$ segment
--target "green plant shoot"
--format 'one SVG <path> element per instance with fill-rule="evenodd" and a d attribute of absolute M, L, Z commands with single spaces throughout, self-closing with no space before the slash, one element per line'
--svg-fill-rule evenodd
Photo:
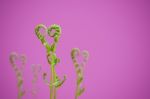
<path fill-rule="evenodd" d="M 45 25 L 41 24 L 37 25 L 35 28 L 35 32 L 38 38 L 44 46 L 46 48 L 47 56 L 47 60 L 50 66 L 51 75 L 50 80 L 50 82 L 47 81 L 49 80 L 46 80 L 47 73 L 45 73 L 43 74 L 43 78 L 46 84 L 48 84 L 48 85 L 50 89 L 50 99 L 56 99 L 56 94 L 57 88 L 58 88 L 63 84 L 66 79 L 66 76 L 64 76 L 63 80 L 60 80 L 60 79 L 56 73 L 55 69 L 56 65 L 60 62 L 60 60 L 56 55 L 56 47 L 59 40 L 61 34 L 61 30 L 60 26 L 56 25 L 57 24 L 51 25 L 51 26 L 47 28 Z M 46 40 L 46 37 L 47 35 L 53 39 L 53 41 L 54 42 L 50 43 Z M 43 28 L 45 32 L 42 33 L 41 31 Z"/>
<path fill-rule="evenodd" d="M 32 64 L 32 71 L 33 75 L 32 84 L 32 88 L 31 93 L 33 97 L 33 98 L 37 99 L 36 98 L 38 91 L 39 91 L 37 86 L 36 85 L 38 81 L 38 76 L 41 71 L 41 65 L 39 64 Z"/>
<path fill-rule="evenodd" d="M 84 78 L 82 77 L 84 77 L 83 72 L 83 68 L 87 61 L 89 56 L 88 52 L 84 50 L 85 51 L 80 52 L 80 49 L 78 48 L 73 48 L 71 52 L 71 56 L 74 66 L 75 66 L 76 74 L 77 77 L 75 78 L 77 79 L 76 82 L 76 88 L 75 95 L 75 99 L 79 99 L 78 98 L 85 90 L 85 88 L 81 86 Z M 83 58 L 82 62 L 80 64 L 79 56 L 82 56 Z"/>
<path fill-rule="evenodd" d="M 23 71 L 25 66 L 26 60 L 26 59 L 25 55 L 18 55 L 18 54 L 14 52 L 10 54 L 10 62 L 16 74 L 17 78 L 17 82 L 18 82 L 17 86 L 18 92 L 18 99 L 22 99 L 23 95 L 24 97 L 25 91 L 24 89 L 23 91 Z M 21 60 L 21 64 L 17 64 L 16 60 L 17 61 L 19 61 L 20 62 Z"/>

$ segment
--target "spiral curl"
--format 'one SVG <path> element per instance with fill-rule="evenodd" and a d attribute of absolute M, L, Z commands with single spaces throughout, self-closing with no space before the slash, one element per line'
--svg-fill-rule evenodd
<path fill-rule="evenodd" d="M 83 52 L 82 50 L 82 54 L 79 48 L 73 48 L 71 52 L 71 56 L 73 63 L 75 67 L 77 78 L 76 85 L 77 83 L 76 88 L 75 99 L 77 99 L 85 90 L 85 88 L 81 86 L 84 78 L 83 77 L 83 67 L 86 63 L 88 59 L 89 56 L 88 51 L 84 50 Z M 80 56 L 81 54 L 83 58 L 83 60 L 80 64 L 77 58 L 78 57 Z"/>
<path fill-rule="evenodd" d="M 17 82 L 18 92 L 18 99 L 19 99 L 23 98 L 21 97 L 24 96 L 25 92 L 25 90 L 23 90 L 23 71 L 25 67 L 26 61 L 26 56 L 24 55 L 18 55 L 17 53 L 13 52 L 12 54 L 11 52 L 9 59 L 10 57 L 10 62 L 16 74 L 18 83 Z M 17 59 L 18 60 L 22 62 L 21 66 L 18 66 L 16 63 Z"/>

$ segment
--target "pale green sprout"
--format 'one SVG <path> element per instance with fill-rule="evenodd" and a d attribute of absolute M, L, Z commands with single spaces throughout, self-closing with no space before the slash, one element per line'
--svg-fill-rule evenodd
<path fill-rule="evenodd" d="M 18 84 L 17 82 L 18 95 L 18 99 L 22 99 L 23 95 L 24 97 L 25 91 L 23 88 L 23 71 L 25 67 L 26 60 L 26 56 L 24 55 L 18 55 L 18 54 L 14 52 L 10 54 L 10 62 L 15 72 L 17 77 L 17 80 Z M 22 61 L 21 62 L 20 66 L 16 63 L 17 59 L 18 61 Z"/>
<path fill-rule="evenodd" d="M 56 65 L 58 65 L 56 64 L 60 62 L 60 59 L 57 57 L 55 51 L 56 53 L 56 46 L 59 40 L 61 34 L 61 30 L 60 26 L 56 25 L 57 24 L 51 25 L 51 26 L 47 28 L 45 25 L 41 24 L 37 25 L 35 28 L 35 32 L 38 38 L 42 43 L 46 49 L 47 53 L 47 59 L 50 66 L 51 73 L 50 82 L 47 81 L 46 78 L 47 73 L 45 73 L 43 74 L 43 78 L 46 84 L 49 86 L 50 90 L 50 99 L 56 99 L 56 92 L 57 88 L 58 88 L 63 84 L 66 79 L 66 77 L 65 75 L 63 80 L 60 80 L 56 73 L 55 68 Z M 53 41 L 50 45 L 46 39 L 46 35 L 48 34 L 52 39 L 53 37 Z M 41 35 L 43 34 L 39 31 L 42 29 L 46 30 L 45 31 L 45 34 Z M 53 31 L 54 29 L 54 33 L 52 33 Z"/>
<path fill-rule="evenodd" d="M 31 93 L 33 97 L 37 97 L 36 96 L 38 92 L 38 87 L 36 85 L 38 81 L 38 75 L 41 71 L 41 65 L 39 64 L 32 64 L 32 71 L 33 75 L 32 84 L 32 88 Z"/>
<path fill-rule="evenodd" d="M 76 86 L 75 99 L 79 99 L 78 98 L 85 90 L 85 88 L 81 86 L 83 82 L 83 76 L 84 78 L 83 72 L 83 68 L 87 61 L 89 56 L 88 51 L 85 51 L 85 50 L 81 52 L 80 53 L 80 49 L 78 48 L 73 48 L 71 52 L 71 56 L 73 63 L 75 67 L 77 78 L 76 82 Z M 84 60 L 80 63 L 79 64 L 78 57 L 80 56 L 82 55 L 83 59 Z"/>

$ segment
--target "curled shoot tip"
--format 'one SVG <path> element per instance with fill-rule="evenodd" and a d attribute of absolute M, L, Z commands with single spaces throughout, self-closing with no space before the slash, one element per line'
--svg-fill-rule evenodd
<path fill-rule="evenodd" d="M 83 67 L 86 63 L 88 59 L 89 55 L 88 51 L 84 50 L 81 52 L 79 48 L 73 48 L 71 52 L 71 56 L 73 63 L 75 67 L 77 78 L 76 83 L 77 85 L 76 86 L 75 99 L 79 99 L 78 98 L 85 90 L 86 89 L 81 86 L 84 78 L 83 75 Z M 80 64 L 78 58 L 79 57 L 82 56 L 83 58 L 82 62 Z"/>
<path fill-rule="evenodd" d="M 60 87 L 65 81 L 66 80 L 66 76 L 65 75 L 63 80 L 59 80 L 59 79 L 56 73 L 55 68 L 56 64 L 60 62 L 60 59 L 57 57 L 55 51 L 56 53 L 56 47 L 60 37 L 61 33 L 61 27 L 58 25 L 54 24 L 48 27 L 48 28 L 44 25 L 42 24 L 40 24 L 35 27 L 35 32 L 38 38 L 42 43 L 45 47 L 47 52 L 47 60 L 50 65 L 51 71 L 51 75 L 50 82 L 48 82 L 47 78 L 46 80 L 47 73 L 44 73 L 43 75 L 43 79 L 46 84 L 50 86 L 50 99 L 56 99 L 56 88 Z M 53 42 L 51 43 L 48 42 L 48 40 L 46 40 L 46 36 L 48 36 L 53 39 Z M 41 31 L 42 28 L 45 32 L 43 34 Z"/>
<path fill-rule="evenodd" d="M 55 52 L 56 48 L 56 44 L 58 43 L 61 33 L 61 27 L 58 25 L 54 24 L 47 28 L 45 25 L 41 24 L 37 25 L 35 28 L 35 32 L 38 38 L 46 48 L 48 52 L 53 51 L 51 52 Z M 46 40 L 46 36 L 50 36 L 53 40 L 53 41 L 54 42 L 50 43 Z M 43 33 L 39 30 L 44 29 L 45 32 Z"/>
<path fill-rule="evenodd" d="M 56 77 L 56 81 L 54 86 L 57 88 L 61 87 L 66 80 L 66 76 L 64 76 L 64 77 L 61 81 L 58 77 L 57 75 Z"/>
<path fill-rule="evenodd" d="M 38 86 L 37 88 L 36 84 L 38 80 L 38 74 L 40 73 L 41 69 L 41 65 L 39 64 L 33 64 L 31 65 L 32 69 L 33 76 L 32 83 L 32 87 L 31 94 L 34 96 L 36 96 L 38 92 Z"/>
<path fill-rule="evenodd" d="M 32 64 L 32 72 L 35 73 L 39 73 L 41 70 L 41 65 L 39 64 Z"/>
<path fill-rule="evenodd" d="M 25 94 L 25 90 L 23 88 L 23 71 L 25 67 L 26 60 L 26 56 L 24 55 L 18 55 L 16 52 L 12 52 L 10 55 L 10 62 L 16 74 L 18 83 L 17 82 L 18 92 L 18 99 L 21 99 L 24 94 Z M 17 61 L 21 61 L 21 64 L 17 64 Z"/>
<path fill-rule="evenodd" d="M 47 54 L 47 58 L 48 62 L 51 66 L 55 66 L 56 64 L 60 62 L 60 61 L 59 57 L 58 59 L 55 53 L 51 52 Z"/>
<path fill-rule="evenodd" d="M 49 87 L 55 86 L 53 87 L 57 88 L 61 87 L 66 80 L 66 76 L 65 75 L 61 81 L 58 76 L 56 76 L 55 81 L 56 82 L 48 82 L 47 78 L 46 80 L 47 76 L 47 73 L 44 72 L 43 75 L 43 79 L 46 85 L 51 86 Z"/>
<path fill-rule="evenodd" d="M 40 73 L 41 69 L 41 65 L 40 64 L 34 65 L 36 64 L 32 64 L 32 70 L 33 76 L 32 83 L 36 83 L 38 79 L 38 74 Z"/>

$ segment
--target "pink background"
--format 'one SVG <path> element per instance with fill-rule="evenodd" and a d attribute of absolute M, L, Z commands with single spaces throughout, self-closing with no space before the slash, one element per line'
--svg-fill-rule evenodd
<path fill-rule="evenodd" d="M 20 53 L 25 53 L 27 57 L 27 63 L 24 77 L 25 81 L 24 85 L 28 92 L 22 99 L 33 99 L 30 94 L 32 75 L 31 68 L 31 64 L 42 64 L 42 71 L 50 72 L 46 58 L 46 51 L 34 33 L 34 29 L 37 24 L 42 23 L 48 26 L 55 23 L 61 25 L 62 29 L 62 34 L 57 49 L 57 55 L 61 60 L 60 64 L 56 68 L 58 73 L 62 78 L 65 73 L 67 76 L 67 80 L 62 87 L 58 90 L 57 99 L 74 99 L 75 83 L 75 71 L 70 56 L 71 48 L 78 47 L 83 50 L 84 49 L 88 50 L 90 54 L 90 58 L 85 68 L 85 82 L 86 92 L 78 99 L 150 99 L 150 4 L 149 0 L 123 0 L 125 1 L 117 0 L 113 1 L 95 0 L 47 0 L 48 1 L 30 0 L 1 0 L 0 3 L 0 44 L 0 99 L 16 99 L 17 95 L 16 82 L 16 76 L 9 62 L 9 54 L 13 51 Z M 44 84 L 40 73 L 38 85 L 40 89 L 36 99 L 49 99 L 49 88 Z"/>

